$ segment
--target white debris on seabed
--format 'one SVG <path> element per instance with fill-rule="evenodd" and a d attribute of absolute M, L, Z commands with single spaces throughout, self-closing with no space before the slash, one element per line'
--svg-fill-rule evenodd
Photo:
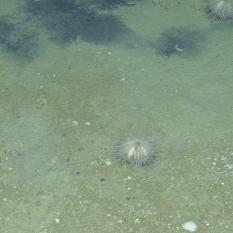
<path fill-rule="evenodd" d="M 112 161 L 108 159 L 106 161 L 105 159 L 105 163 L 108 167 L 109 166 L 112 164 Z"/>
<path fill-rule="evenodd" d="M 73 122 L 72 120 L 72 126 L 77 127 L 79 124 L 79 122 L 74 120 Z"/>
<path fill-rule="evenodd" d="M 191 221 L 188 221 L 182 224 L 183 229 L 190 232 L 194 232 L 197 231 L 198 226 L 197 225 L 195 222 Z"/>

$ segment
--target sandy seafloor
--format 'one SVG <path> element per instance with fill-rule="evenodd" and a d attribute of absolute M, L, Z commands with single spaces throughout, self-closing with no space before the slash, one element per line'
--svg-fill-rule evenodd
<path fill-rule="evenodd" d="M 233 215 L 233 47 L 233 25 L 227 25 L 207 16 L 202 1 L 171 0 L 154 1 L 141 1 L 133 6 L 125 6 L 114 9 L 112 14 L 119 16 L 124 23 L 137 34 L 135 41 L 139 38 L 155 42 L 162 31 L 170 27 L 187 27 L 206 32 L 206 39 L 196 55 L 190 56 L 160 56 L 155 50 L 141 43 L 135 48 L 126 47 L 122 43 L 111 45 L 98 45 L 79 40 L 63 47 L 46 38 L 45 31 L 40 40 L 40 54 L 35 58 L 27 62 L 2 49 L 0 59 L 0 233 L 7 233 L 137 233 L 171 233 L 186 232 L 182 227 L 183 223 L 190 220 L 196 222 L 199 233 L 232 233 Z M 120 141 L 129 136 L 138 135 L 154 140 L 159 156 L 151 166 L 135 169 L 120 164 L 115 158 L 113 152 Z M 0 15 L 20 14 L 18 1 L 1 1 Z"/>

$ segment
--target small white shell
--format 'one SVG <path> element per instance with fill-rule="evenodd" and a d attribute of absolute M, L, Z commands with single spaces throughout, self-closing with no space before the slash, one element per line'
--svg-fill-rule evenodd
<path fill-rule="evenodd" d="M 184 223 L 183 222 L 182 226 L 184 230 L 191 232 L 195 232 L 196 231 L 198 227 L 196 223 L 192 221 L 188 221 Z"/>

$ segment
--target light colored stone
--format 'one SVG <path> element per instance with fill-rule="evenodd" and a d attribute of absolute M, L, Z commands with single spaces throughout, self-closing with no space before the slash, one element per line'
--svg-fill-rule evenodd
<path fill-rule="evenodd" d="M 194 232 L 197 231 L 198 226 L 197 225 L 195 222 L 191 221 L 188 221 L 182 224 L 183 229 L 190 232 Z"/>

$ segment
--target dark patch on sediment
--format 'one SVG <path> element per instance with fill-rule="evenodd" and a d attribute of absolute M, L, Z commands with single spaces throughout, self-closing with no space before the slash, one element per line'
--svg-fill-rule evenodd
<path fill-rule="evenodd" d="M 95 1 L 98 2 L 99 6 L 104 9 L 110 9 L 115 8 L 121 6 L 126 6 L 131 4 L 132 2 L 133 1 L 123 0 L 99 0 Z"/>
<path fill-rule="evenodd" d="M 199 49 L 204 38 L 204 34 L 199 31 L 187 29 L 185 28 L 178 28 L 172 27 L 162 33 L 159 38 L 156 44 L 156 46 L 157 50 L 160 55 L 168 56 L 168 57 L 175 54 L 180 55 L 192 55 L 196 53 Z"/>
<path fill-rule="evenodd" d="M 83 25 L 89 16 L 88 12 L 84 9 L 79 7 L 73 0 L 47 0 L 39 1 L 27 0 L 27 9 L 29 13 L 36 17 L 48 30 L 52 39 L 59 43 L 66 44 L 76 40 Z"/>
<path fill-rule="evenodd" d="M 67 44 L 77 40 L 79 38 L 80 38 L 90 43 L 101 44 L 110 43 L 116 41 L 120 37 L 125 34 L 128 30 L 126 25 L 125 25 L 115 16 L 98 13 L 94 10 L 87 4 L 78 4 L 73 0 L 45 0 L 37 1 L 27 0 L 27 8 L 30 13 L 42 22 L 42 23 L 47 29 L 50 34 L 51 39 L 59 43 L 63 44 Z"/>
<path fill-rule="evenodd" d="M 0 19 L 0 45 L 3 51 L 10 53 L 21 59 L 30 59 L 34 57 L 36 52 L 36 48 L 38 47 L 36 35 L 35 33 L 31 31 L 30 25 L 25 20 L 21 21 L 21 19 L 17 19 L 10 16 L 1 16 Z"/>
<path fill-rule="evenodd" d="M 82 39 L 88 42 L 98 44 L 108 44 L 116 41 L 130 33 L 130 31 L 118 18 L 111 15 L 93 15 L 87 22 L 86 20 L 85 26 L 82 31 L 81 34 Z"/>
<path fill-rule="evenodd" d="M 11 33 L 13 29 L 13 25 L 4 17 L 1 17 L 0 20 L 0 43 L 1 45 L 7 43 L 8 39 L 9 38 Z"/>
<path fill-rule="evenodd" d="M 142 44 L 139 37 L 122 22 L 119 17 L 113 15 L 111 9 L 121 6 L 125 6 L 132 2 L 131 0 L 48 0 L 24 0 L 24 5 L 20 7 L 21 13 L 19 16 L 8 16 L 0 17 L 0 46 L 2 51 L 15 55 L 19 58 L 29 59 L 36 57 L 41 46 L 40 42 L 40 38 L 44 36 L 50 39 L 60 45 L 67 45 L 80 39 L 89 43 L 95 44 L 112 45 L 123 45 L 127 47 L 135 47 L 139 44 Z"/>
<path fill-rule="evenodd" d="M 98 9 L 107 10 L 112 9 L 123 6 L 130 6 L 135 4 L 135 1 L 129 0 L 81 0 L 80 3 L 85 6 L 92 9 Z"/>

